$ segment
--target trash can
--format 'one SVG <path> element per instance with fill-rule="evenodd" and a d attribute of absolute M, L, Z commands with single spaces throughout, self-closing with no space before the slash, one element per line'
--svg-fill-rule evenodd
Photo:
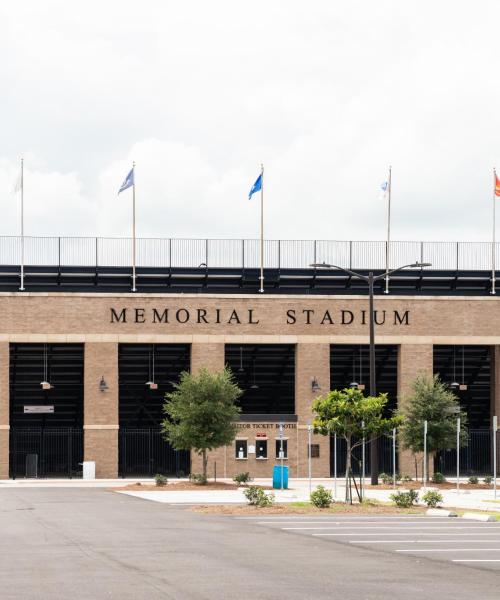
<path fill-rule="evenodd" d="M 288 466 L 275 465 L 273 469 L 273 489 L 281 489 L 283 483 L 283 489 L 288 489 Z"/>
<path fill-rule="evenodd" d="M 82 463 L 83 467 L 83 479 L 86 480 L 94 480 L 95 478 L 95 461 L 85 461 Z"/>

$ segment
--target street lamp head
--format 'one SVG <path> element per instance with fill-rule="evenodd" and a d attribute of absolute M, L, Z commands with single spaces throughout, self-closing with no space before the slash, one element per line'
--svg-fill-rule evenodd
<path fill-rule="evenodd" d="M 420 268 L 431 267 L 432 265 L 432 263 L 425 263 L 417 261 L 409 266 L 412 268 Z"/>

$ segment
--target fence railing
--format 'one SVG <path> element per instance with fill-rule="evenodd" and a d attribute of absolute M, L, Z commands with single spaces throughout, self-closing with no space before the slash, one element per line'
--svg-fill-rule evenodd
<path fill-rule="evenodd" d="M 32 428 L 11 428 L 10 433 L 10 469 L 12 478 L 21 477 L 35 478 L 40 477 L 82 477 L 83 449 L 83 428 L 59 427 L 48 428 L 36 427 Z"/>
<path fill-rule="evenodd" d="M 140 267 L 181 268 L 196 268 L 203 265 L 213 268 L 258 268 L 260 264 L 259 240 L 249 239 L 165 239 L 139 238 L 136 247 L 136 264 Z M 265 240 L 264 245 L 264 268 L 289 269 L 303 269 L 315 262 L 325 262 L 352 269 L 386 269 L 386 242 L 377 241 L 289 240 Z M 132 265 L 132 238 L 48 237 L 24 237 L 24 264 L 32 266 L 125 267 Z M 390 243 L 390 269 L 417 261 L 431 263 L 433 270 L 490 270 L 492 266 L 492 245 L 488 242 L 428 242 L 394 241 Z M 13 266 L 21 264 L 21 237 L 3 236 L 0 240 L 0 265 Z M 500 242 L 495 247 L 496 264 L 500 265 Z"/>
<path fill-rule="evenodd" d="M 165 441 L 163 432 L 158 428 L 121 428 L 119 432 L 119 469 L 121 477 L 134 476 L 152 476 L 159 474 L 180 477 L 184 477 L 190 473 L 190 451 L 175 450 Z"/>

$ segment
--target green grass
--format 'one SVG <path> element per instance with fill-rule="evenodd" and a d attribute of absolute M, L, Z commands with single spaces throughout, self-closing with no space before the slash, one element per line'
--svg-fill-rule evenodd
<path fill-rule="evenodd" d="M 310 502 L 302 501 L 296 501 L 298 502 L 293 502 L 289 504 L 294 507 L 299 507 L 299 508 L 311 506 L 311 504 Z"/>

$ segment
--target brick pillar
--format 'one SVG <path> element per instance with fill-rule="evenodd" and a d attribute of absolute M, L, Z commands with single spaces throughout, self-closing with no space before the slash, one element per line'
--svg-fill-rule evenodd
<path fill-rule="evenodd" d="M 308 421 L 312 420 L 312 402 L 316 396 L 327 393 L 330 388 L 330 343 L 298 343 L 296 347 L 295 362 L 295 410 L 298 420 L 297 424 L 298 430 L 297 439 L 297 477 L 308 477 L 308 434 L 307 427 Z M 311 443 L 320 445 L 320 457 L 311 459 L 312 477 L 330 477 L 330 441 L 328 437 L 313 434 Z M 313 378 L 316 379 L 321 389 L 314 393 L 311 386 Z"/>
<path fill-rule="evenodd" d="M 10 424 L 9 417 L 9 342 L 1 342 L 0 345 L 0 479 L 7 479 L 9 476 L 9 428 Z"/>
<path fill-rule="evenodd" d="M 415 378 L 420 374 L 426 374 L 433 377 L 433 344 L 400 344 L 398 351 L 398 367 L 397 372 L 398 408 L 402 408 L 404 405 L 405 396 L 411 392 L 411 385 Z M 413 454 L 409 451 L 400 451 L 399 456 L 399 472 L 402 474 L 407 474 L 414 478 L 415 476 L 415 459 Z M 421 456 L 417 456 L 418 462 L 418 475 L 421 476 L 422 461 Z M 430 476 L 433 471 L 432 459 L 429 463 Z"/>
<path fill-rule="evenodd" d="M 118 400 L 118 343 L 113 343 L 85 343 L 84 386 L 84 461 L 96 461 L 96 478 L 116 478 L 118 474 L 118 435 L 119 423 Z M 99 390 L 100 377 L 104 377 L 109 389 L 103 392 Z"/>
<path fill-rule="evenodd" d="M 206 368 L 210 371 L 219 371 L 223 369 L 225 364 L 225 347 L 224 343 L 193 343 L 191 347 L 191 373 L 196 374 L 202 368 Z M 227 450 L 223 447 L 213 452 L 209 453 L 208 464 L 208 471 L 209 477 L 213 477 L 215 468 L 217 469 L 217 477 L 223 477 L 226 475 L 224 466 L 226 465 L 226 452 L 233 452 L 229 446 Z M 202 473 L 202 458 L 197 454 L 191 451 L 191 473 Z"/>

